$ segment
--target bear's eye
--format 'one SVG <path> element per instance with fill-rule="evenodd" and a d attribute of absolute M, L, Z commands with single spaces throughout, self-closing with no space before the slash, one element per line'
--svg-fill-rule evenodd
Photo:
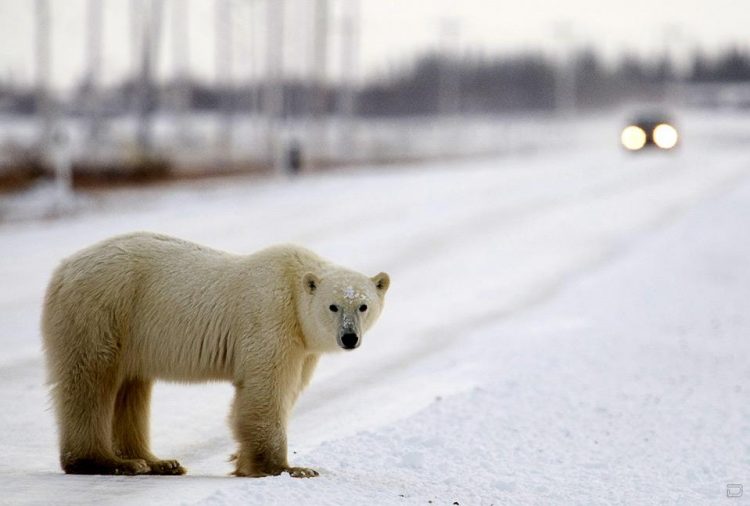
<path fill-rule="evenodd" d="M 362 312 L 368 311 L 366 310 L 368 309 L 367 305 L 363 304 L 359 306 L 359 311 Z"/>
<path fill-rule="evenodd" d="M 338 312 L 339 308 L 335 305 L 333 304 L 329 306 L 329 310 L 333 312 Z"/>

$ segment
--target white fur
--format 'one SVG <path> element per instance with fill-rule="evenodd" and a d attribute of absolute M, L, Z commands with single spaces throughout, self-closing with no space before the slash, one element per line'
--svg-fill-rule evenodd
<path fill-rule="evenodd" d="M 390 279 L 383 273 L 371 278 L 329 263 L 308 250 L 293 246 L 277 246 L 246 256 L 233 255 L 174 238 L 150 233 L 136 233 L 109 239 L 83 250 L 64 261 L 52 277 L 45 301 L 42 324 L 47 361 L 60 430 L 61 462 L 66 472 L 160 472 L 165 464 L 148 451 L 148 394 L 155 379 L 191 382 L 214 380 L 229 380 L 237 387 L 231 422 L 239 445 L 236 475 L 259 476 L 287 471 L 296 476 L 315 475 L 312 470 L 289 467 L 286 460 L 286 425 L 288 414 L 301 390 L 308 384 L 320 354 L 340 349 L 343 325 L 361 336 L 379 316 Z M 335 314 L 329 306 L 341 308 Z"/>

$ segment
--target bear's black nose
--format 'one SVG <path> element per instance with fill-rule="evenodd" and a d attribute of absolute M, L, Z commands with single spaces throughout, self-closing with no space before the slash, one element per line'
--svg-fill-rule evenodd
<path fill-rule="evenodd" d="M 359 337 L 354 333 L 347 333 L 342 335 L 341 339 L 344 349 L 353 349 L 357 347 L 359 341 Z"/>

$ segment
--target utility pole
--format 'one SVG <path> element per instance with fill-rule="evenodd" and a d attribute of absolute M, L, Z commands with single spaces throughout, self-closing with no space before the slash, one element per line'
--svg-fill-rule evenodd
<path fill-rule="evenodd" d="M 35 36 L 36 98 L 37 115 L 40 122 L 39 145 L 42 156 L 47 156 L 53 129 L 54 115 L 50 87 L 51 65 L 50 36 L 50 15 L 49 0 L 35 0 Z"/>
<path fill-rule="evenodd" d="M 263 19 L 259 16 L 260 10 L 260 0 L 249 0 L 248 11 L 248 28 L 247 32 L 249 39 L 248 57 L 250 62 L 249 77 L 249 81 L 252 87 L 251 91 L 249 108 L 255 120 L 262 109 L 263 94 L 264 90 L 261 84 L 262 76 L 260 60 L 261 60 L 261 53 L 260 51 Z M 253 132 L 256 132 L 256 122 L 257 121 L 253 121 Z"/>
<path fill-rule="evenodd" d="M 144 10 L 135 15 L 140 15 L 141 62 L 138 91 L 139 97 L 139 115 L 137 141 L 141 155 L 147 157 L 151 155 L 153 146 L 152 147 L 151 109 L 152 105 L 151 74 L 151 61 L 152 57 L 151 50 L 151 24 L 150 13 Z"/>
<path fill-rule="evenodd" d="M 220 123 L 218 131 L 218 143 L 220 150 L 226 152 L 230 161 L 232 157 L 233 131 L 233 96 L 234 90 L 232 78 L 233 41 L 231 4 L 229 0 L 215 0 L 215 68 L 216 90 L 218 98 L 218 104 Z"/>
<path fill-rule="evenodd" d="M 453 55 L 456 54 L 459 42 L 460 30 L 460 26 L 457 19 L 450 18 L 441 20 L 439 32 L 441 63 L 438 80 L 438 98 L 437 102 L 438 114 L 444 117 L 458 114 L 460 111 L 460 100 L 459 77 L 456 71 Z"/>
<path fill-rule="evenodd" d="M 313 120 L 310 124 L 314 130 L 310 147 L 315 146 L 319 157 L 325 157 L 327 153 L 327 128 L 328 124 L 326 120 L 328 112 L 327 95 L 329 31 L 329 0 L 315 0 L 313 6 L 314 10 L 313 51 L 313 77 L 314 81 L 312 106 Z"/>
<path fill-rule="evenodd" d="M 554 29 L 555 36 L 559 41 L 559 46 L 561 49 L 561 53 L 558 57 L 557 74 L 555 77 L 555 108 L 558 114 L 565 115 L 574 114 L 577 106 L 576 93 L 576 73 L 573 49 L 573 32 L 571 22 L 561 22 L 555 24 Z"/>
<path fill-rule="evenodd" d="M 441 150 L 444 155 L 455 154 L 457 149 L 461 150 L 462 142 L 462 129 L 456 119 L 451 117 L 460 114 L 460 77 L 456 66 L 459 62 L 455 55 L 459 54 L 460 25 L 458 19 L 452 18 L 445 18 L 440 21 L 439 30 L 439 60 L 437 90 L 437 114 L 435 126 L 444 140 L 441 144 Z"/>
<path fill-rule="evenodd" d="M 284 0 L 266 0 L 267 17 L 266 28 L 266 80 L 263 101 L 263 107 L 267 125 L 267 156 L 275 171 L 279 173 L 283 172 L 283 158 L 280 147 L 281 135 L 280 123 L 282 118 L 284 105 L 283 75 L 284 35 Z"/>
<path fill-rule="evenodd" d="M 132 77 L 134 83 L 140 71 L 141 61 L 141 52 L 140 48 L 142 40 L 142 19 L 144 7 L 144 0 L 130 0 L 129 5 L 130 9 L 129 13 L 130 31 L 130 62 Z"/>
<path fill-rule="evenodd" d="M 252 85 L 249 108 L 251 113 L 255 119 L 262 107 L 262 94 L 260 64 L 260 46 L 261 20 L 259 14 L 259 0 L 249 0 L 248 28 L 249 44 L 248 56 L 250 61 L 249 81 Z M 253 132 L 255 132 L 255 121 L 253 121 Z"/>
<path fill-rule="evenodd" d="M 88 108 L 88 152 L 95 156 L 99 143 L 101 132 L 101 109 L 102 103 L 100 91 L 102 34 L 103 10 L 104 0 L 88 0 L 87 10 L 88 20 L 86 53 L 87 59 L 86 81 Z"/>
<path fill-rule="evenodd" d="M 138 91 L 139 95 L 138 127 L 137 140 L 141 156 L 150 157 L 153 153 L 152 115 L 156 104 L 153 82 L 153 66 L 157 58 L 158 48 L 160 37 L 161 17 L 163 4 L 163 0 L 153 0 L 148 2 L 148 7 L 140 12 L 134 11 L 133 16 L 140 16 L 141 54 L 141 61 Z M 131 6 L 137 5 L 133 2 Z"/>
<path fill-rule="evenodd" d="M 50 6 L 48 0 L 35 0 L 35 49 L 37 114 L 40 118 L 39 151 L 41 159 L 52 166 L 55 174 L 56 196 L 57 204 L 62 209 L 68 201 L 73 187 L 73 180 L 72 163 L 69 149 L 70 145 L 67 135 L 62 125 L 55 128 L 56 113 L 52 98 L 51 87 L 51 46 L 50 41 L 51 27 Z"/>
<path fill-rule="evenodd" d="M 342 94 L 340 98 L 339 113 L 341 117 L 341 136 L 344 156 L 350 156 L 354 151 L 356 102 L 359 52 L 360 6 L 359 0 L 346 0 L 344 6 L 346 10 L 342 23 L 342 33 L 341 64 L 342 68 L 341 83 Z"/>
<path fill-rule="evenodd" d="M 174 75 L 175 95 L 173 106 L 175 110 L 177 134 L 179 140 L 184 143 L 188 142 L 190 135 L 189 125 L 191 102 L 190 79 L 190 48 L 189 25 L 190 0 L 172 0 L 172 56 L 174 64 Z"/>

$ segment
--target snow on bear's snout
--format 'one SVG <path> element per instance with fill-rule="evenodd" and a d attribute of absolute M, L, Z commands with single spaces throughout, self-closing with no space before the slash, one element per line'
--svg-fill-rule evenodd
<path fill-rule="evenodd" d="M 362 321 L 369 308 L 368 304 L 369 300 L 367 295 L 363 291 L 359 291 L 352 285 L 336 286 L 334 291 L 336 301 L 329 306 L 329 310 L 335 314 L 338 318 L 338 323 L 337 342 L 338 346 L 346 350 L 352 350 L 357 348 L 361 344 L 363 329 Z"/>
<path fill-rule="evenodd" d="M 346 350 L 352 350 L 358 348 L 361 342 L 362 332 L 362 321 L 369 308 L 368 304 L 369 300 L 366 294 L 356 290 L 353 285 L 348 285 L 343 288 L 337 287 L 336 292 L 340 293 L 344 304 L 331 304 L 331 311 L 339 314 L 339 331 L 337 337 L 337 344 L 342 348 Z"/>

